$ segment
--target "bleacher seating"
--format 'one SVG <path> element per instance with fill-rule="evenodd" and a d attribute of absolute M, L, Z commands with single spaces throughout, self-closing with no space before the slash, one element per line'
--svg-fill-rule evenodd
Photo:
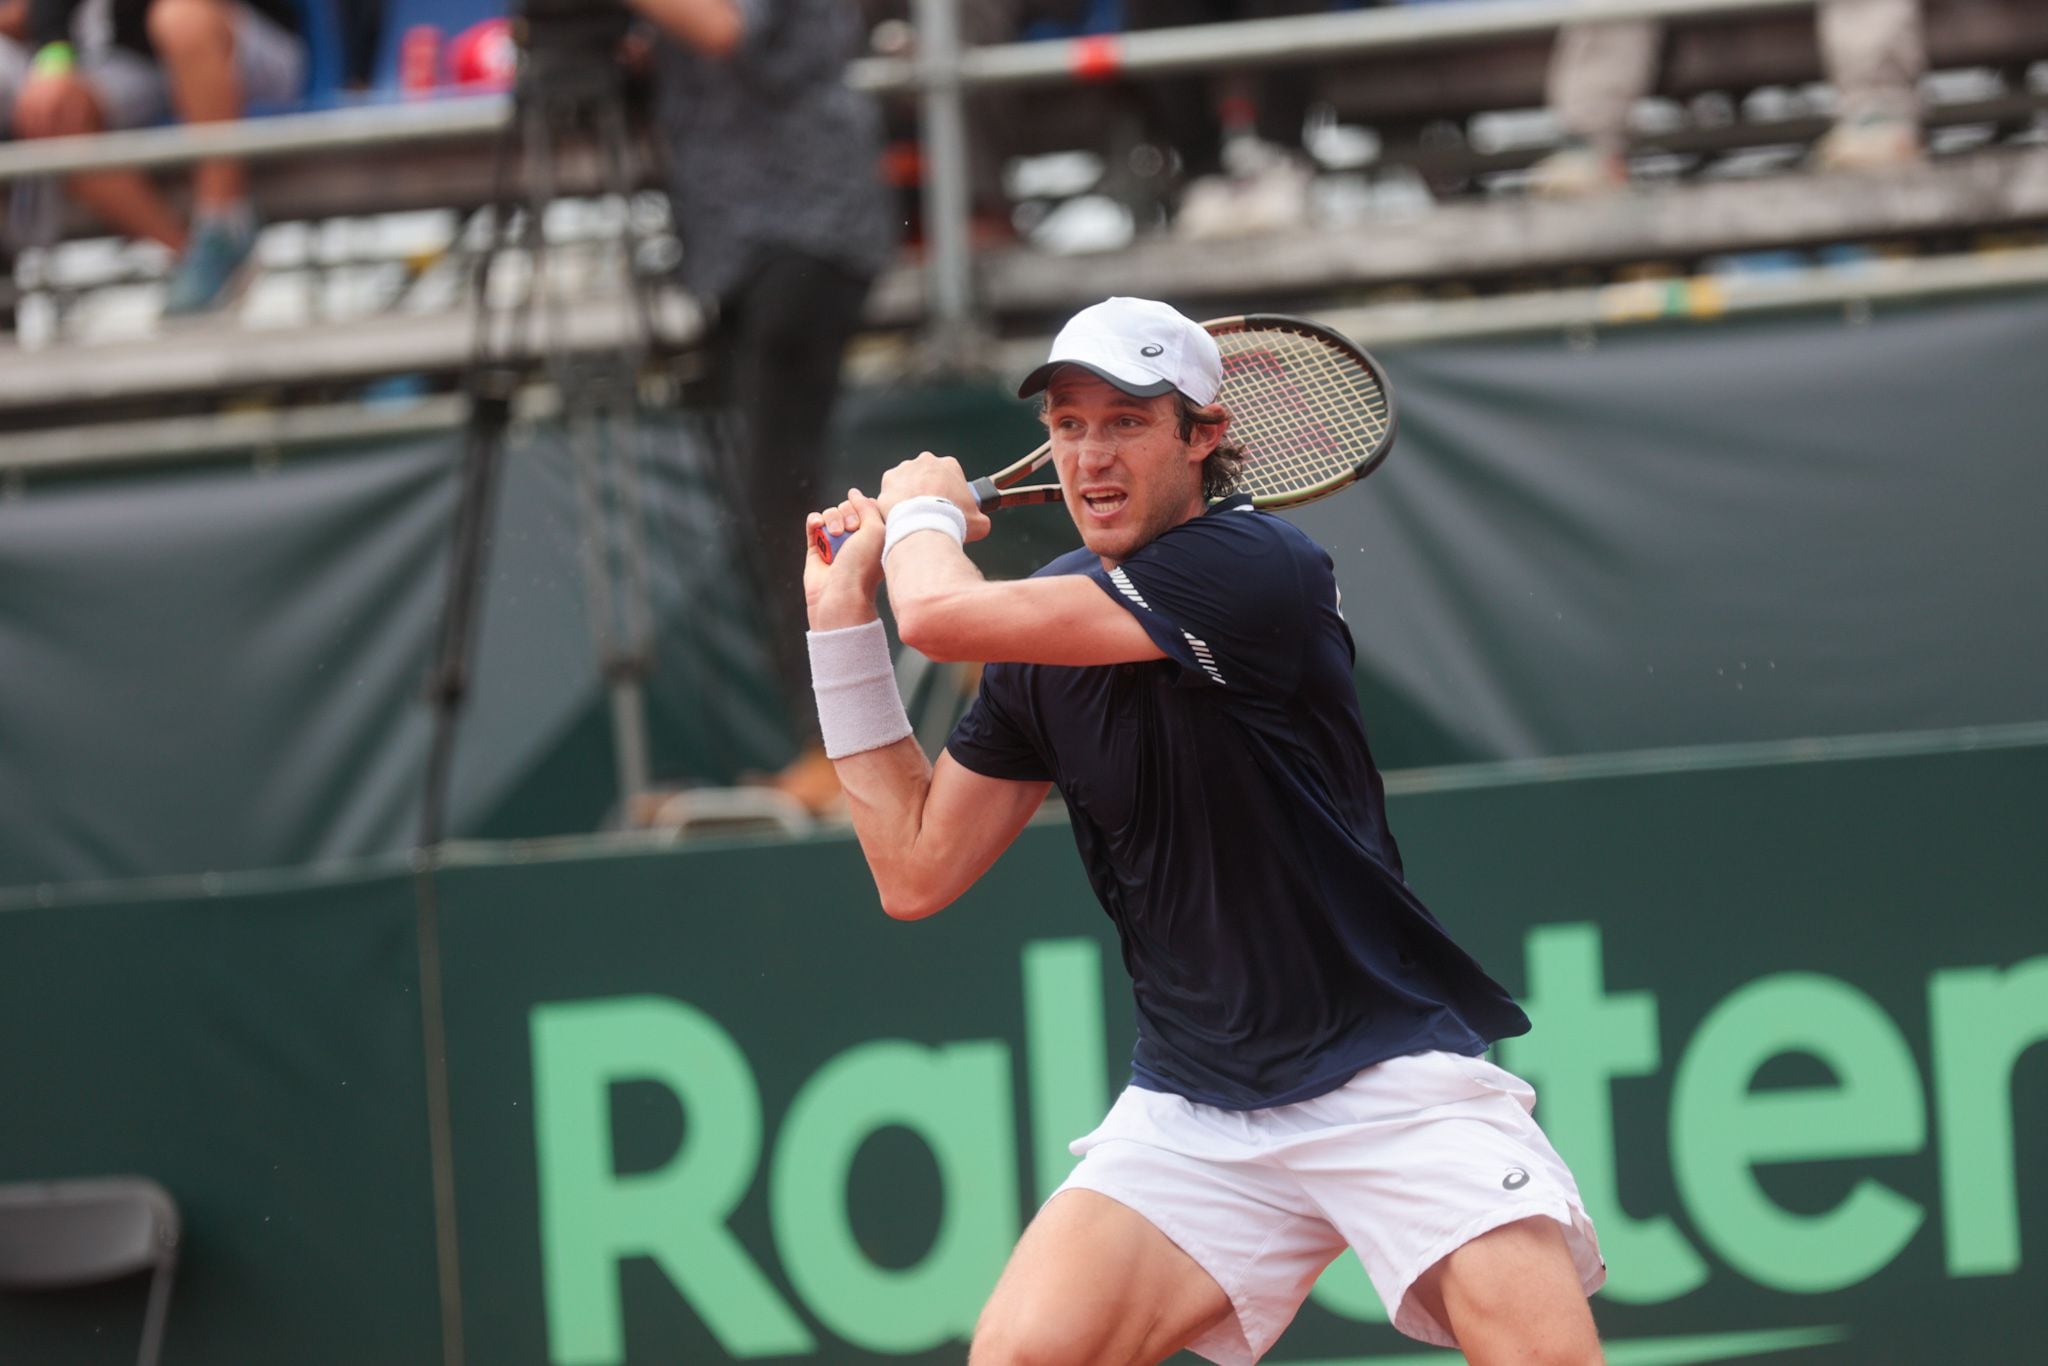
<path fill-rule="evenodd" d="M 1433 169 L 1499 168 L 1504 161 L 1475 154 L 1460 133 L 1465 121 L 1488 112 L 1543 108 L 1552 36 L 1541 32 L 1449 47 L 1340 58 L 1306 67 L 1304 76 L 1340 121 L 1377 129 L 1384 161 L 1425 163 Z M 1821 82 L 1823 74 L 1811 13 L 1796 12 L 1675 21 L 1671 25 L 1657 94 L 1680 102 L 1712 91 L 1740 98 L 1762 87 L 1795 87 Z M 1979 67 L 2003 70 L 2015 85 L 2027 64 L 2048 59 L 2048 6 L 2033 0 L 1923 0 L 1929 64 L 1933 70 Z M 1037 152 L 1092 146 L 1124 116 L 1115 88 L 1083 87 L 1039 109 L 1023 134 Z M 1814 129 L 1746 127 L 1739 121 L 1708 136 L 1685 126 L 1664 135 L 1683 149 L 1709 150 L 1810 137 Z M 1084 24 L 1035 26 L 1033 38 L 1113 31 L 1118 0 L 1094 0 Z M 1335 0 L 1332 9 L 1358 8 L 1358 0 Z M 1400 0 L 1404 3 L 1456 3 L 1452 0 Z"/>
<path fill-rule="evenodd" d="M 1489 112 L 1540 108 L 1551 37 L 1537 33 L 1442 48 L 1343 58 L 1313 65 L 1304 75 L 1341 121 L 1374 128 L 1380 135 L 1382 163 L 1416 163 L 1449 176 L 1528 162 L 1543 150 L 1531 147 L 1504 156 L 1477 151 L 1462 134 L 1469 119 Z M 268 159 L 251 167 L 255 192 L 270 221 L 478 205 L 489 193 L 489 171 L 472 137 L 391 156 L 380 150 L 323 154 L 315 163 Z M 1762 86 L 1797 86 L 1821 79 L 1810 15 L 1795 13 L 1673 23 L 1660 93 L 1679 101 L 1708 90 L 1739 95 Z M 1926 0 L 1929 59 L 1933 68 L 1989 67 L 2017 73 L 2031 62 L 2048 60 L 2048 7 L 2035 0 Z M 1111 148 L 1138 135 L 1128 98 L 1119 86 L 1080 85 L 1038 102 L 1020 130 L 1024 153 Z M 372 98 L 389 101 L 396 92 L 398 57 L 407 27 L 430 23 L 447 35 L 504 12 L 505 0 L 393 0 L 383 35 Z M 1818 127 L 1753 125 L 1738 120 L 1715 127 L 1682 124 L 1658 134 L 1662 145 L 1704 154 L 1761 142 L 1786 142 L 1812 136 Z M 1935 121 L 1993 117 L 2022 122 L 2048 101 L 2042 92 L 2016 85 L 1995 108 L 1936 111 Z M 1118 0 L 1095 0 L 1077 31 L 1100 32 L 1115 21 Z M 320 30 L 318 69 L 339 70 L 332 23 Z M 898 121 L 913 120 L 914 95 L 891 95 Z M 67 232 L 90 227 L 77 218 Z"/>
<path fill-rule="evenodd" d="M 1254 290 L 1262 297 L 1445 281 L 1540 283 L 1555 272 L 1837 241 L 1953 241 L 1957 232 L 2024 229 L 2041 222 L 2043 152 L 2016 148 L 1993 164 L 1970 166 L 1937 159 L 1908 201 L 1846 182 L 1801 188 L 1801 214 L 1788 216 L 1766 202 L 1780 192 L 1765 184 L 1747 198 L 1702 185 L 1707 197 L 1667 213 L 1638 206 L 1621 220 L 1598 209 L 1513 208 L 1494 214 L 1495 195 L 1440 196 L 1429 227 L 1377 222 L 1369 229 L 1300 234 L 1281 249 L 1257 252 L 1151 239 L 1113 260 L 1045 260 L 1026 248 L 988 253 L 977 266 L 977 290 L 993 317 L 1026 325 L 1113 273 L 1112 287 L 1196 297 Z M 1304 74 L 1342 120 L 1375 128 L 1382 148 L 1372 173 L 1406 162 L 1459 192 L 1542 154 L 1539 144 L 1490 150 L 1461 135 L 1478 115 L 1539 107 L 1552 35 L 1538 32 L 1315 61 Z M 492 103 L 484 100 L 467 120 L 450 119 L 440 138 L 251 161 L 252 190 L 269 223 L 307 222 L 427 209 L 465 211 L 487 203 L 492 193 Z M 1681 116 L 1654 135 L 1656 147 L 1704 169 L 1730 149 L 1808 141 L 1826 126 L 1811 108 L 1798 118 L 1687 121 L 1682 102 L 1697 92 L 1803 86 L 1821 77 L 1810 11 L 1673 21 L 1663 87 Z M 2003 93 L 1934 109 L 1931 122 L 1995 125 L 1994 138 L 2048 125 L 2048 80 L 2014 77 L 2048 57 L 2048 7 L 2037 0 L 1925 0 L 1931 66 L 2005 72 Z M 1034 91 L 1028 151 L 1111 150 L 1136 134 L 1127 89 L 1099 82 Z M 427 22 L 449 35 L 502 12 L 505 0 L 395 0 L 386 27 L 372 114 L 387 129 L 420 127 L 463 106 L 405 100 L 393 90 L 406 29 Z M 912 326 L 924 316 L 926 289 L 913 259 L 883 281 L 869 309 L 878 326 Z M 562 194 L 591 194 L 600 182 L 593 159 L 569 148 L 559 172 Z M 1117 0 L 1094 0 L 1078 27 L 1091 33 L 1113 26 Z M 900 67 L 876 60 L 855 75 L 872 83 L 900 74 Z M 898 87 L 885 97 L 902 114 L 914 108 L 916 93 Z M 91 230 L 76 217 L 66 231 Z"/>

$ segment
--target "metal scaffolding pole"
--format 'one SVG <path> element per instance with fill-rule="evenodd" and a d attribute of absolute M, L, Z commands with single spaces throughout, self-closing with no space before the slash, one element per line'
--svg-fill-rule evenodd
<path fill-rule="evenodd" d="M 917 34 L 917 69 L 921 88 L 921 125 L 925 171 L 921 191 L 923 229 L 929 256 L 927 279 L 931 325 L 928 337 L 931 354 L 957 364 L 976 350 L 972 269 L 967 230 L 971 204 L 960 45 L 954 0 L 915 0 L 912 12 Z"/>

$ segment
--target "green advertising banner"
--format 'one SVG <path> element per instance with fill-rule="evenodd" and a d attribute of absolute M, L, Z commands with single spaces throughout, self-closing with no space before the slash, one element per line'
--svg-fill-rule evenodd
<path fill-rule="evenodd" d="M 850 838 L 679 848 L 509 845 L 457 849 L 439 873 L 243 878 L 120 899 L 61 893 L 0 898 L 0 1182 L 134 1172 L 162 1181 L 187 1216 L 165 1362 L 461 1363 L 955 1362 L 1014 1239 L 1124 1078 L 1131 1016 L 1117 949 L 1057 818 L 1043 820 L 956 907 L 916 925 L 886 920 Z M 1575 1170 L 1611 1264 L 1596 1310 L 1616 1366 L 1744 1361 L 1842 1366 L 2028 1362 L 2048 1335 L 2048 1161 L 2048 735 L 2040 728 L 1396 775 L 1392 812 L 1414 883 L 1456 935 L 1523 999 L 1536 1027 L 1498 1052 L 1540 1091 L 1539 1117 Z M 0 1295 L 0 1362 L 82 1366 L 131 1353 L 142 1297 L 136 1284 L 43 1297 Z M 1448 1360 L 1396 1335 L 1348 1258 L 1328 1275 L 1268 1360 L 1289 1365 Z M 445 1026 L 451 1221 L 436 1222 L 430 1081 L 418 994 L 421 942 L 437 943 Z M 431 883 L 439 940 L 420 940 L 420 887 Z"/>
<path fill-rule="evenodd" d="M 1598 1311 L 1616 1363 L 1776 1360 L 1822 1363 L 2005 1361 L 2048 1331 L 2048 1306 L 2024 1278 L 2023 1231 L 2048 1239 L 2048 1181 L 2041 1176 L 2048 1076 L 2048 750 L 2034 748 L 1474 785 L 1455 775 L 1398 799 L 1395 814 L 1416 884 L 1454 931 L 1524 998 L 1537 1027 L 1500 1051 L 1544 1096 L 1539 1115 L 1579 1174 L 1613 1269 Z M 1063 827 L 1034 826 L 983 884 L 933 922 L 887 922 L 850 843 L 476 870 L 451 880 L 443 907 L 468 1342 L 478 1359 L 575 1365 L 674 1360 L 953 1361 L 1022 1221 L 1069 1167 L 1065 1142 L 1093 1127 L 1124 1074 L 1130 1016 L 1115 945 L 1087 892 Z M 1271 1357 L 1278 1362 L 1398 1360 L 1410 1353 L 1351 1265 L 1340 1264 Z"/>

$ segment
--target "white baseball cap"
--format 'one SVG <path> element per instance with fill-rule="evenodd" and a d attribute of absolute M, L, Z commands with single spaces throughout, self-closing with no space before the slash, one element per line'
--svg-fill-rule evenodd
<path fill-rule="evenodd" d="M 1064 365 L 1077 365 L 1127 393 L 1140 397 L 1152 397 L 1178 390 L 1199 405 L 1213 403 L 1221 386 L 1221 357 L 1214 338 L 1197 323 L 1163 302 L 1130 297 L 1113 297 L 1074 314 L 1054 339 L 1048 360 L 1024 379 L 1017 392 L 1024 399 L 1045 389 L 1054 371 Z"/>

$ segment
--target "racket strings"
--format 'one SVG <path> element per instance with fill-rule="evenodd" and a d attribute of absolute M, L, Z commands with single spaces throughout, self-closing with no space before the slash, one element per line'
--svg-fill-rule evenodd
<path fill-rule="evenodd" d="M 1293 501 L 1308 493 L 1344 483 L 1383 446 L 1391 419 L 1388 396 L 1371 370 L 1351 354 L 1321 337 L 1264 327 L 1217 336 L 1223 362 L 1223 400 L 1233 415 L 1228 439 L 1242 448 L 1246 457 L 1235 487 L 1263 501 Z"/>

